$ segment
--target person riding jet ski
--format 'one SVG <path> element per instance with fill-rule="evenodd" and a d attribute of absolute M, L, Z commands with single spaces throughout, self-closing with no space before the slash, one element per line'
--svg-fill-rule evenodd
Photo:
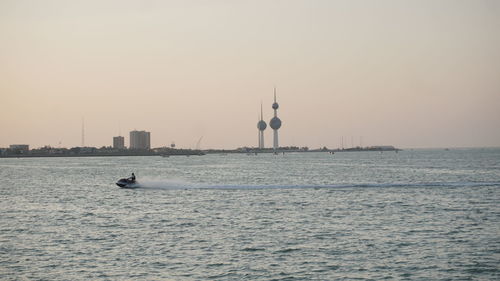
<path fill-rule="evenodd" d="M 136 177 L 134 173 L 130 176 L 131 177 L 119 179 L 117 183 L 115 184 L 123 188 L 136 188 L 138 187 L 138 183 L 136 181 Z"/>

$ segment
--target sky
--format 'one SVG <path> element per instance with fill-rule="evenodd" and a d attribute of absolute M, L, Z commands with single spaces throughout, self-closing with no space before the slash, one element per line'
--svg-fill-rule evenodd
<path fill-rule="evenodd" d="M 459 147 L 500 147 L 500 0 L 339 0 L 173 1 L 131 1 L 127 0 L 53 1 L 0 0 L 0 147 L 16 144 L 28 144 L 33 148 L 49 145 L 55 147 L 74 147 L 82 144 L 82 118 L 84 122 L 85 146 L 111 146 L 113 136 L 123 135 L 128 146 L 130 130 L 151 131 L 151 147 L 169 146 L 173 141 L 180 148 L 194 148 L 201 137 L 200 148 L 234 148 L 258 145 L 257 123 L 262 101 L 266 123 L 272 118 L 273 90 L 276 86 L 281 124 L 279 146 L 340 147 L 342 138 L 345 146 L 393 145 L 402 148 Z M 272 147 L 272 131 L 269 127 L 265 132 L 265 146 Z"/>

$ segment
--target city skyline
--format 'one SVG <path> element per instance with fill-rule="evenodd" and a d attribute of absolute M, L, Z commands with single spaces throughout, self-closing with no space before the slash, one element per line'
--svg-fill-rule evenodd
<path fill-rule="evenodd" d="M 113 137 L 136 128 L 152 132 L 151 147 L 167 146 L 173 141 L 181 148 L 195 148 L 199 139 L 203 136 L 203 148 L 255 147 L 255 111 L 261 100 L 268 114 L 272 102 L 270 90 L 276 85 L 279 90 L 280 116 L 287 124 L 280 131 L 280 146 L 336 147 L 356 145 L 362 141 L 363 146 L 392 145 L 402 148 L 451 147 L 485 147 L 500 146 L 500 83 L 498 77 L 500 70 L 500 2 L 491 0 L 465 1 L 404 1 L 392 0 L 370 1 L 213 1 L 209 2 L 189 1 L 52 1 L 0 0 L 0 128 L 0 148 L 13 144 L 28 144 L 33 148 L 49 145 L 55 147 L 109 146 Z M 265 129 L 264 136 L 270 147 L 273 131 Z"/>

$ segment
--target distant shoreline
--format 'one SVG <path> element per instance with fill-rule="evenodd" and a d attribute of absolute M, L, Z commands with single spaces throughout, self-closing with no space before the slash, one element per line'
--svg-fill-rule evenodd
<path fill-rule="evenodd" d="M 0 155 L 0 158 L 37 158 L 76 157 L 119 157 L 142 156 L 159 156 L 163 157 L 178 156 L 202 156 L 208 154 L 246 154 L 275 153 L 272 149 L 266 149 L 262 150 L 253 148 L 246 148 L 245 149 L 221 150 L 217 149 L 199 150 L 173 150 L 157 152 L 158 151 L 131 151 L 107 152 L 71 153 L 33 153 L 27 152 L 16 154 L 8 154 Z M 388 152 L 392 151 L 397 152 L 402 150 L 391 146 L 385 146 L 383 147 L 374 147 L 362 148 L 358 147 L 354 148 L 338 149 L 328 149 L 326 148 L 310 150 L 294 149 L 281 149 L 277 151 L 276 154 L 281 154 L 303 152 L 323 152 L 332 154 L 342 152 Z"/>

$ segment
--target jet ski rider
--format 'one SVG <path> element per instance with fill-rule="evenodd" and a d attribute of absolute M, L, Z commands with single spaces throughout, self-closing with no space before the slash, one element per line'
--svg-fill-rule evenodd
<path fill-rule="evenodd" d="M 134 173 L 132 173 L 130 178 L 129 176 L 129 180 L 134 181 L 136 180 L 136 177 Z"/>

